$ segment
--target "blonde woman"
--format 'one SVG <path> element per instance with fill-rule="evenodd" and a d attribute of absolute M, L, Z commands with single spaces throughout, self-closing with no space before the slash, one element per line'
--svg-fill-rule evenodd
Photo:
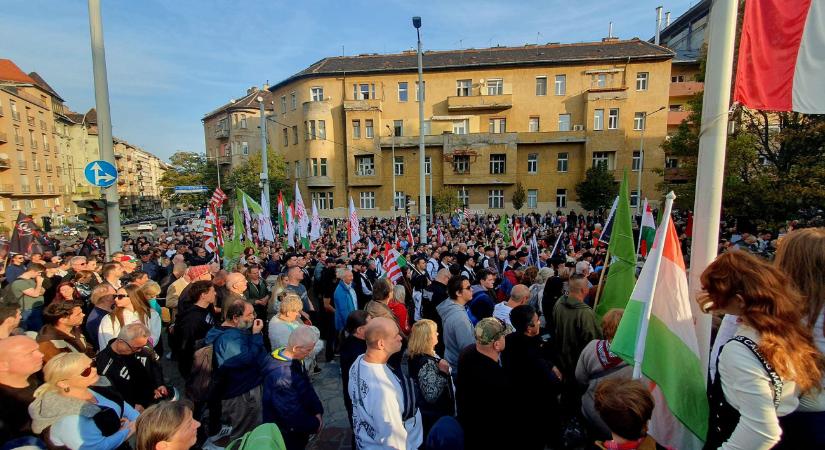
<path fill-rule="evenodd" d="M 129 323 L 140 322 L 147 326 L 151 332 L 150 344 L 154 347 L 160 342 L 161 326 L 161 320 L 159 314 L 150 308 L 148 302 L 140 295 L 138 286 L 130 285 L 125 288 L 118 289 L 115 298 L 115 306 L 112 312 L 101 320 L 98 335 L 99 348 L 106 348 L 108 342 L 116 337 L 122 327 Z"/>
<path fill-rule="evenodd" d="M 145 410 L 136 421 L 136 444 L 137 450 L 187 450 L 194 446 L 197 440 L 197 431 L 201 424 L 193 416 L 192 405 L 185 401 L 167 401 L 153 405 Z"/>
<path fill-rule="evenodd" d="M 135 431 L 135 421 L 139 414 L 133 407 L 123 401 L 119 394 L 112 390 L 96 385 L 100 378 L 94 365 L 94 361 L 82 353 L 64 353 L 55 357 L 46 364 L 43 370 L 45 382 L 34 393 L 35 399 L 29 407 L 29 413 L 32 418 L 32 430 L 46 440 L 50 447 L 65 447 L 73 450 L 84 449 L 108 450 L 128 447 L 127 441 Z"/>
<path fill-rule="evenodd" d="M 416 403 L 420 410 L 423 422 L 424 435 L 427 435 L 431 427 L 440 417 L 448 415 L 452 416 L 455 412 L 455 402 L 454 391 L 450 376 L 450 367 L 448 362 L 437 355 L 434 349 L 439 339 L 435 322 L 428 319 L 422 319 L 414 324 L 410 333 L 407 351 L 409 357 L 408 364 L 409 375 L 413 379 L 416 396 Z"/>
<path fill-rule="evenodd" d="M 160 285 L 154 281 L 149 281 L 142 286 L 139 291 L 142 296 L 142 298 L 146 299 L 151 309 L 155 311 L 160 315 L 162 310 L 160 305 L 157 300 L 157 298 L 161 291 Z"/>
<path fill-rule="evenodd" d="M 292 294 L 285 294 L 280 304 L 280 309 L 279 314 L 273 317 L 270 321 L 268 328 L 269 338 L 273 349 L 287 346 L 290 334 L 297 328 L 304 325 L 300 318 L 301 311 L 303 310 L 303 304 L 301 299 L 298 295 Z M 307 370 L 314 370 L 316 366 L 316 355 L 324 348 L 324 344 L 322 340 L 318 340 L 315 345 L 314 349 L 308 357 L 304 359 L 306 364 Z"/>

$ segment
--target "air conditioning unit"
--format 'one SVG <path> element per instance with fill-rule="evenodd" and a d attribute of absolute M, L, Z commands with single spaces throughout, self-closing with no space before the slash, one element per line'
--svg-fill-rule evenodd
<path fill-rule="evenodd" d="M 582 131 L 584 130 L 584 126 L 580 124 L 576 124 L 578 125 L 573 125 L 573 131 Z"/>

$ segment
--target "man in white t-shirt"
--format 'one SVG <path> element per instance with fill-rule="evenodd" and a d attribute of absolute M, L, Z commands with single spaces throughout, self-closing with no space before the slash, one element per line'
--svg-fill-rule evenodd
<path fill-rule="evenodd" d="M 496 304 L 494 308 L 493 317 L 497 318 L 505 322 L 506 324 L 511 325 L 510 316 L 512 309 L 518 306 L 526 304 L 529 302 L 530 292 L 529 288 L 521 283 L 512 288 L 508 301 Z"/>
<path fill-rule="evenodd" d="M 393 371 L 387 364 L 388 359 L 401 349 L 402 339 L 398 326 L 392 319 L 377 317 L 369 322 L 365 329 L 366 353 L 358 357 L 350 368 L 348 390 L 353 402 L 353 427 L 358 449 L 383 449 L 387 448 L 408 449 L 418 448 L 423 440 L 423 432 L 421 415 L 416 406 L 412 382 L 400 372 Z"/>

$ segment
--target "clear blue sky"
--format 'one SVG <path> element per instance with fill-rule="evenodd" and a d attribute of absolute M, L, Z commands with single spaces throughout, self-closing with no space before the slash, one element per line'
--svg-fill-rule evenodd
<path fill-rule="evenodd" d="M 341 55 L 343 45 L 346 54 L 399 52 L 416 46 L 411 16 L 423 16 L 422 39 L 425 50 L 437 50 L 532 43 L 593 41 L 606 36 L 609 22 L 614 21 L 614 36 L 649 38 L 655 29 L 655 7 L 663 4 L 674 20 L 697 0 L 584 0 L 504 1 L 476 0 L 369 1 L 203 0 L 103 0 L 103 21 L 114 134 L 165 159 L 178 150 L 204 152 L 201 118 L 206 112 L 243 95 L 249 86 L 277 82 L 327 56 Z M 35 71 L 45 78 L 75 112 L 84 112 L 94 105 L 87 2 L 82 0 L 3 0 L 0 12 L 0 58 L 10 58 L 26 72 Z"/>

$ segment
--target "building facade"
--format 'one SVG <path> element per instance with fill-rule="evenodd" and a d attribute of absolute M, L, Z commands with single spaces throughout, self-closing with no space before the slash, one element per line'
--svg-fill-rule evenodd
<path fill-rule="evenodd" d="M 632 203 L 640 197 L 634 186 L 639 168 L 643 167 L 642 195 L 656 201 L 662 197 L 657 189 L 665 159 L 659 145 L 667 133 L 667 114 L 646 115 L 668 105 L 672 51 L 638 40 L 621 41 L 614 38 L 595 43 L 495 48 L 424 53 L 424 123 L 418 123 L 417 53 L 326 58 L 270 88 L 275 106 L 267 125 L 269 143 L 286 159 L 288 184 L 298 182 L 305 198 L 315 200 L 323 216 L 344 216 L 349 196 L 366 215 L 392 216 L 394 207 L 403 211 L 408 195 L 418 202 L 420 170 L 427 176 L 427 202 L 444 188 L 454 191 L 460 204 L 484 213 L 513 212 L 511 199 L 517 182 L 523 184 L 527 197 L 522 211 L 580 210 L 574 186 L 583 179 L 587 168 L 603 163 L 618 181 L 626 169 L 633 182 Z M 419 166 L 419 128 L 425 134 L 425 166 Z M 643 138 L 645 151 L 643 164 L 639 149 Z"/>

